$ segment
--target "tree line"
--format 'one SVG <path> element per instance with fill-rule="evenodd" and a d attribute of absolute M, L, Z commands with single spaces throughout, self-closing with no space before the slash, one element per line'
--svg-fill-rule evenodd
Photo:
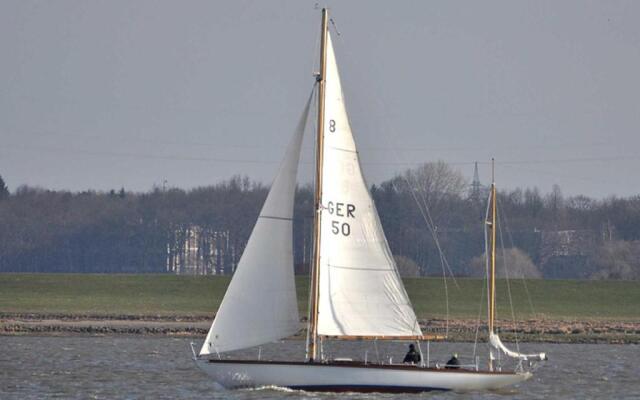
<path fill-rule="evenodd" d="M 215 185 L 188 190 L 155 188 L 142 194 L 123 190 L 71 192 L 23 186 L 10 193 L 0 176 L 0 272 L 60 272 L 233 274 L 268 191 L 268 187 L 244 177 L 235 177 Z M 594 199 L 583 196 L 563 197 L 560 187 L 554 186 L 551 192 L 542 194 L 536 187 L 499 191 L 500 244 L 506 249 L 497 260 L 514 268 L 514 276 L 555 278 L 640 279 L 640 197 Z M 468 183 L 465 177 L 442 161 L 422 165 L 372 187 L 371 191 L 388 240 L 402 274 L 408 276 L 439 276 L 444 272 L 458 276 L 478 276 L 484 273 L 481 260 L 485 249 L 483 229 L 487 190 Z M 296 273 L 307 273 L 312 250 L 313 187 L 306 185 L 297 188 L 294 215 L 294 256 Z"/>

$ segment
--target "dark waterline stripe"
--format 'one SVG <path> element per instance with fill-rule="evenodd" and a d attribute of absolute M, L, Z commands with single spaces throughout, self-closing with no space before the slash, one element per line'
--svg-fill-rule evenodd
<path fill-rule="evenodd" d="M 435 391 L 448 391 L 449 389 L 430 387 L 393 386 L 371 385 L 302 385 L 300 386 L 288 386 L 290 389 L 314 392 L 348 392 L 371 393 L 417 393 Z"/>

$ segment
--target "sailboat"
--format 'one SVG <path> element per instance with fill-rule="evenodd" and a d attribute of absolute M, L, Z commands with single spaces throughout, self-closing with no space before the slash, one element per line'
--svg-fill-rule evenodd
<path fill-rule="evenodd" d="M 488 314 L 487 318 L 488 322 L 489 342 L 490 346 L 489 353 L 489 370 L 493 371 L 496 357 L 501 353 L 508 357 L 522 362 L 526 361 L 530 363 L 548 360 L 545 353 L 523 354 L 518 351 L 514 351 L 506 347 L 501 340 L 495 329 L 496 289 L 496 233 L 498 228 L 497 213 L 497 192 L 495 180 L 495 160 L 491 159 L 492 178 L 485 220 L 485 227 L 484 231 L 485 235 L 486 272 L 488 283 L 487 288 L 488 294 L 487 296 L 488 302 L 487 306 Z M 517 367 L 522 370 L 523 366 L 520 362 Z"/>
<path fill-rule="evenodd" d="M 311 288 L 305 357 L 295 361 L 246 360 L 223 357 L 227 352 L 257 346 L 291 336 L 300 331 L 293 269 L 292 224 L 296 177 L 303 133 L 313 96 L 307 102 L 301 119 L 286 152 L 233 277 L 199 353 L 194 350 L 194 360 L 216 383 L 228 389 L 273 386 L 310 391 L 390 392 L 420 392 L 434 390 L 474 390 L 493 389 L 519 383 L 531 377 L 531 373 L 523 371 L 502 371 L 491 362 L 488 369 L 446 369 L 432 365 L 387 363 L 330 358 L 323 352 L 323 342 L 331 340 L 392 340 L 417 342 L 429 340 L 422 332 L 400 277 L 381 225 L 377 211 L 363 176 L 354 139 L 347 115 L 338 68 L 328 27 L 328 9 L 322 9 L 320 65 L 315 84 L 317 101 L 315 176 L 314 253 L 311 269 Z M 540 355 L 524 355 L 506 349 L 490 324 L 491 346 L 509 356 L 530 360 Z M 489 293 L 495 293 L 495 283 Z"/>

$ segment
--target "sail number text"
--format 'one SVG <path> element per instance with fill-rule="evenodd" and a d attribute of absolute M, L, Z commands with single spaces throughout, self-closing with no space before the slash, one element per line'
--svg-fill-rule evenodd
<path fill-rule="evenodd" d="M 329 131 L 333 133 L 334 132 L 336 131 L 336 121 L 332 119 L 329 122 Z"/>
<path fill-rule="evenodd" d="M 339 217 L 348 218 L 355 218 L 355 212 L 356 208 L 354 204 L 338 202 L 329 201 L 327 204 L 326 210 L 332 215 Z M 331 220 L 331 230 L 333 234 L 338 235 L 349 236 L 351 232 L 351 228 L 349 222 L 343 222 L 336 220 Z"/>

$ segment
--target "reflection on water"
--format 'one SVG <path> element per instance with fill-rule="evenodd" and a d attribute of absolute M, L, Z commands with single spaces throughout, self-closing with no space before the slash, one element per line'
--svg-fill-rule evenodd
<path fill-rule="evenodd" d="M 275 388 L 255 390 L 226 391 L 215 384 L 192 364 L 188 339 L 128 337 L 0 337 L 0 399 L 32 399 L 53 398 L 76 399 L 154 398 L 165 399 L 267 399 L 284 398 L 325 399 L 344 398 L 346 395 L 306 393 Z M 575 345 L 530 344 L 522 346 L 524 350 L 546 351 L 551 358 L 536 373 L 533 379 L 517 387 L 498 392 L 458 394 L 454 393 L 429 393 L 414 395 L 354 394 L 349 398 L 358 399 L 390 399 L 411 398 L 448 399 L 461 397 L 473 399 L 501 399 L 514 397 L 519 399 L 630 398 L 640 398 L 640 347 L 632 345 Z M 372 344 L 354 343 L 326 346 L 325 351 L 332 354 L 363 359 L 365 351 L 369 360 L 392 357 L 397 359 L 403 356 L 406 344 L 380 344 L 377 350 Z M 261 353 L 263 358 L 276 359 L 302 359 L 304 350 L 303 342 L 290 341 L 263 347 Z M 430 361 L 443 363 L 453 351 L 469 356 L 473 354 L 473 344 L 432 344 L 429 354 Z M 258 349 L 238 353 L 238 357 L 257 358 Z M 422 349 L 426 357 L 426 345 Z"/>

